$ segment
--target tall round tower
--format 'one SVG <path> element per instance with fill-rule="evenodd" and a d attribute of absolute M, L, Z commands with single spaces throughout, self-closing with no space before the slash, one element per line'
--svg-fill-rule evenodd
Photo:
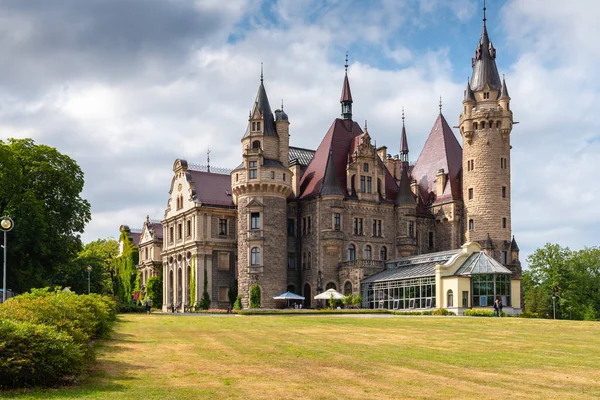
<path fill-rule="evenodd" d="M 261 71 L 261 80 L 255 103 L 249 117 L 247 130 L 242 139 L 243 163 L 231 173 L 233 198 L 237 205 L 238 249 L 238 291 L 242 298 L 243 308 L 249 307 L 249 294 L 251 285 L 258 284 L 261 290 L 261 307 L 275 307 L 273 297 L 286 291 L 287 281 L 287 251 L 282 244 L 287 242 L 287 198 L 292 192 L 292 177 L 288 168 L 289 134 L 289 122 L 286 114 L 281 111 L 277 115 L 276 122 L 270 107 L 263 81 L 263 76 Z"/>
<path fill-rule="evenodd" d="M 478 241 L 489 254 L 504 264 L 511 264 L 511 208 L 510 135 L 513 123 L 513 115 L 510 109 L 510 99 L 504 79 L 500 79 L 495 61 L 496 51 L 487 33 L 484 7 L 483 31 L 472 60 L 473 74 L 467 85 L 463 102 L 463 109 L 459 119 L 459 126 L 463 142 L 463 155 L 462 166 L 463 176 L 464 224 L 466 241 Z"/>

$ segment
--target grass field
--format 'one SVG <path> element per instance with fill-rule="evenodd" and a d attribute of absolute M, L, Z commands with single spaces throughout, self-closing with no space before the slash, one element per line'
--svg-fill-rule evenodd
<path fill-rule="evenodd" d="M 318 316 L 189 316 L 155 315 L 121 315 L 112 339 L 99 344 L 97 364 L 80 386 L 7 395 L 26 398 L 105 399 L 230 399 L 302 399 L 501 398 L 591 398 L 600 396 L 600 323 L 503 318 Z"/>

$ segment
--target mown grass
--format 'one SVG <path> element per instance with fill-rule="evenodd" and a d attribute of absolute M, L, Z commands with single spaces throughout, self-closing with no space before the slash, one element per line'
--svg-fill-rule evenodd
<path fill-rule="evenodd" d="M 79 386 L 46 390 L 4 393 L 7 397 L 70 399 L 198 399 L 316 399 L 337 398 L 341 399 L 456 398 L 591 398 L 600 396 L 600 323 L 586 322 L 495 318 L 343 316 L 191 316 L 165 315 L 122 315 L 111 340 L 104 341 L 98 350 L 98 362 L 89 376 Z"/>

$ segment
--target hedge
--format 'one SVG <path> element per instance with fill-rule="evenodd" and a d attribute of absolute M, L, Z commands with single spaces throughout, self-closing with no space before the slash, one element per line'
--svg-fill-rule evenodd
<path fill-rule="evenodd" d="M 77 295 L 71 292 L 51 291 L 47 289 L 34 289 L 29 293 L 11 298 L 0 306 L 0 387 L 47 386 L 75 377 L 84 370 L 86 363 L 93 360 L 94 356 L 93 348 L 90 344 L 91 339 L 104 337 L 109 333 L 116 318 L 116 303 L 109 297 L 97 295 Z"/>

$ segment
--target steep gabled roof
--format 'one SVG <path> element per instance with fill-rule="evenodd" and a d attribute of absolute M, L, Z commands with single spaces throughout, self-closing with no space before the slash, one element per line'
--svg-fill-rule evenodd
<path fill-rule="evenodd" d="M 206 205 L 233 207 L 234 206 L 231 194 L 231 178 L 229 175 L 190 170 L 188 172 L 191 176 L 191 180 L 194 184 L 196 196 L 195 200 Z"/>
<path fill-rule="evenodd" d="M 257 112 L 264 117 L 264 126 L 263 131 L 265 136 L 277 136 L 274 117 L 272 112 L 266 92 L 262 77 L 261 78 L 261 82 L 257 94 L 256 98 L 251 114 L 253 117 Z M 244 138 L 250 135 L 250 125 L 248 125 Z"/>
<path fill-rule="evenodd" d="M 302 176 L 300 183 L 300 198 L 306 198 L 316 195 L 320 193 L 323 182 L 330 150 L 332 151 L 332 158 L 336 172 L 338 185 L 344 194 L 347 194 L 347 190 L 346 167 L 349 153 L 352 149 L 352 145 L 355 139 L 364 132 L 357 123 L 351 120 L 345 120 L 337 118 L 333 123 L 327 132 Z"/>
<path fill-rule="evenodd" d="M 436 174 L 442 168 L 448 176 L 447 185 L 450 185 L 450 192 L 444 191 L 448 194 L 437 199 L 438 201 L 445 200 L 458 200 L 462 199 L 460 176 L 462 165 L 462 149 L 459 143 L 444 117 L 441 113 L 440 113 L 434 124 L 426 142 L 411 172 L 412 178 L 417 181 L 421 197 L 426 203 L 430 192 L 437 193 Z"/>
<path fill-rule="evenodd" d="M 340 187 L 338 181 L 338 177 L 336 171 L 332 150 L 330 149 L 327 162 L 325 173 L 321 187 L 320 194 L 323 195 L 344 195 L 345 193 Z"/>

